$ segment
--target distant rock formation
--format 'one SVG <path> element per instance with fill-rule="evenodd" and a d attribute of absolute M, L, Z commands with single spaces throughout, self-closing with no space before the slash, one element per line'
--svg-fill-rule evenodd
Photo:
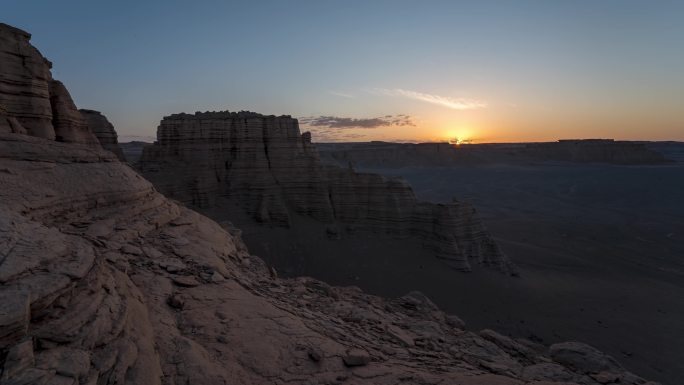
<path fill-rule="evenodd" d="M 204 113 L 171 115 L 163 119 L 158 129 L 158 141 L 145 148 L 139 166 L 143 174 L 162 192 L 194 207 L 205 208 L 204 212 L 218 220 L 228 219 L 212 209 L 226 200 L 239 204 L 255 221 L 288 227 L 294 214 L 305 215 L 325 224 L 334 236 L 342 236 L 340 228 L 362 229 L 392 235 L 399 238 L 418 237 L 427 248 L 457 270 L 471 271 L 471 258 L 480 264 L 505 272 L 514 272 L 515 268 L 492 239 L 470 205 L 459 202 L 444 205 L 418 202 L 411 189 L 403 180 L 386 178 L 375 174 L 360 174 L 348 169 L 322 166 L 309 133 L 300 134 L 297 120 L 287 116 L 266 116 L 250 112 L 208 112 Z"/>
<path fill-rule="evenodd" d="M 43 137 L 46 131 L 29 130 L 3 111 L 0 121 L 12 131 L 0 130 L 0 308 L 0 384 L 249 384 L 326 383 L 395 384 L 400 382 L 517 385 L 550 381 L 594 385 L 616 382 L 628 385 L 646 385 L 647 381 L 623 369 L 615 360 L 587 345 L 573 342 L 544 346 L 522 339 L 513 339 L 489 330 L 469 332 L 458 317 L 442 313 L 427 297 L 415 291 L 392 301 L 368 295 L 353 287 L 339 288 L 308 278 L 280 279 L 258 259 L 249 255 L 240 239 L 207 218 L 162 197 L 153 186 L 107 151 L 87 143 L 66 143 Z"/>
<path fill-rule="evenodd" d="M 344 166 L 350 165 L 362 168 L 434 167 L 467 166 L 489 164 L 531 163 L 547 161 L 589 163 L 632 164 L 653 164 L 666 163 L 667 159 L 660 153 L 651 149 L 644 142 L 617 141 L 606 139 L 591 139 L 587 140 L 560 140 L 556 142 L 529 143 L 473 144 L 456 145 L 447 143 L 399 143 L 377 142 L 337 143 L 316 143 L 323 163 Z"/>
<path fill-rule="evenodd" d="M 547 160 L 588 163 L 593 162 L 620 164 L 650 164 L 665 163 L 666 159 L 661 153 L 651 150 L 642 142 L 618 141 L 610 139 L 590 139 L 576 140 L 572 139 L 546 143 L 530 143 L 525 145 L 524 153 L 535 158 Z"/>
<path fill-rule="evenodd" d="M 80 109 L 79 111 L 85 120 L 89 129 L 97 138 L 103 148 L 112 152 L 122 161 L 126 161 L 124 154 L 118 143 L 117 134 L 113 126 L 101 112 L 87 109 Z"/>
<path fill-rule="evenodd" d="M 414 167 L 447 166 L 472 162 L 464 151 L 457 151 L 451 143 L 397 143 L 377 141 L 370 142 L 332 143 L 315 143 L 323 163 L 342 166 L 392 168 L 409 166 Z"/>

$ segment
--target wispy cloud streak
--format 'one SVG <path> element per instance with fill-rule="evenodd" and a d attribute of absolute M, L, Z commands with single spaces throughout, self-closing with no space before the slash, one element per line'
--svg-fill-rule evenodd
<path fill-rule="evenodd" d="M 335 91 L 329 91 L 329 94 L 345 98 L 354 98 L 354 95 L 347 93 Z"/>
<path fill-rule="evenodd" d="M 303 125 L 313 127 L 321 127 L 342 129 L 347 128 L 373 128 L 395 126 L 415 126 L 415 125 L 411 116 L 402 114 L 398 115 L 387 115 L 382 117 L 372 118 L 356 118 L 328 116 L 303 117 L 298 119 Z"/>
<path fill-rule="evenodd" d="M 402 97 L 425 102 L 457 110 L 468 110 L 486 108 L 488 103 L 480 100 L 464 98 L 454 98 L 414 91 L 397 88 L 392 89 L 378 88 L 369 88 L 367 92 L 378 95 L 382 95 L 396 97 Z"/>

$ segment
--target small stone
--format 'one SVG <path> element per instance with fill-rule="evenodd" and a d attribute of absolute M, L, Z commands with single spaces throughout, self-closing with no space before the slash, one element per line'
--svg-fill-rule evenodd
<path fill-rule="evenodd" d="M 5 359 L 5 363 L 3 368 L 1 382 L 3 382 L 13 376 L 27 368 L 32 367 L 34 363 L 33 344 L 32 340 L 26 340 L 10 348 Z"/>
<path fill-rule="evenodd" d="M 457 316 L 453 315 L 447 315 L 446 317 L 446 321 L 448 325 L 457 329 L 461 329 L 461 330 L 465 329 L 465 322 Z"/>
<path fill-rule="evenodd" d="M 360 349 L 349 349 L 343 357 L 343 361 L 345 365 L 349 367 L 360 366 L 364 366 L 368 364 L 371 360 L 371 358 L 367 351 Z"/>
<path fill-rule="evenodd" d="M 220 273 L 216 272 L 215 272 L 211 275 L 210 280 L 211 282 L 215 283 L 219 283 L 224 281 L 225 279 Z"/>
<path fill-rule="evenodd" d="M 4 348 L 12 344 L 26 335 L 30 318 L 30 293 L 26 290 L 13 290 L 4 288 L 0 290 L 0 348 Z"/>
<path fill-rule="evenodd" d="M 278 278 L 278 274 L 275 268 L 271 266 L 269 269 L 270 278 L 274 280 Z"/>
<path fill-rule="evenodd" d="M 36 357 L 36 367 L 42 369 L 55 370 L 58 375 L 77 379 L 85 377 L 89 371 L 91 359 L 90 352 L 84 350 L 65 347 L 58 347 L 38 353 Z"/>
<path fill-rule="evenodd" d="M 622 369 L 618 363 L 611 357 L 586 344 L 577 342 L 565 342 L 552 345 L 549 349 L 550 356 L 555 361 L 565 366 L 571 367 L 582 373 L 599 373 L 603 371 Z"/>
<path fill-rule="evenodd" d="M 596 374 L 590 374 L 590 378 L 591 377 L 598 382 L 602 384 L 607 384 L 616 383 L 620 382 L 621 378 L 620 374 L 609 372 L 604 371 Z"/>
<path fill-rule="evenodd" d="M 229 341 L 227 337 L 223 335 L 219 335 L 217 338 L 217 341 L 224 344 L 227 344 Z"/>
<path fill-rule="evenodd" d="M 186 267 L 178 264 L 169 264 L 165 266 L 165 270 L 170 273 L 177 273 L 184 270 L 185 268 Z"/>
<path fill-rule="evenodd" d="M 183 298 L 178 295 L 175 294 L 170 296 L 167 299 L 167 304 L 173 308 L 178 309 L 183 309 L 184 305 L 184 301 Z"/>
<path fill-rule="evenodd" d="M 310 347 L 307 352 L 308 357 L 313 361 L 316 362 L 320 362 L 323 357 L 322 358 L 322 353 L 317 349 L 313 347 Z"/>
<path fill-rule="evenodd" d="M 190 276 L 178 276 L 172 278 L 173 283 L 179 286 L 184 287 L 194 287 L 200 285 L 200 282 L 195 279 L 194 277 Z"/>
<path fill-rule="evenodd" d="M 129 254 L 139 256 L 143 255 L 143 252 L 139 247 L 128 244 L 124 244 L 120 249 L 122 253 Z"/>

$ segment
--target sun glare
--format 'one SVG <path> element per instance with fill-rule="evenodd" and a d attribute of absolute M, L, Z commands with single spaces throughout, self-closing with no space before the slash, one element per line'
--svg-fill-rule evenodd
<path fill-rule="evenodd" d="M 455 145 L 459 145 L 467 143 L 471 143 L 472 141 L 469 136 L 464 133 L 461 132 L 457 133 L 453 132 L 449 132 L 446 136 L 448 143 Z"/>

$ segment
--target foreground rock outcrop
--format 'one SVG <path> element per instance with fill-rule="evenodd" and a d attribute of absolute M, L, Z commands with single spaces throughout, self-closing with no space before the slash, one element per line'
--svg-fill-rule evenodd
<path fill-rule="evenodd" d="M 367 384 L 424 383 L 487 384 L 542 384 L 551 380 L 568 384 L 646 384 L 642 379 L 624 370 L 611 358 L 584 344 L 568 343 L 545 347 L 525 340 L 509 338 L 488 330 L 477 333 L 464 330 L 462 320 L 442 312 L 418 292 L 391 301 L 368 295 L 353 287 L 337 288 L 309 278 L 279 279 L 257 258 L 250 256 L 240 240 L 207 218 L 165 199 L 145 180 L 109 152 L 79 144 L 67 144 L 19 134 L 0 134 L 0 297 L 0 382 L 4 384 L 282 384 L 286 383 Z"/>
<path fill-rule="evenodd" d="M 452 383 L 457 384 L 644 384 L 648 382 L 626 371 L 611 358 L 585 344 L 573 342 L 546 347 L 524 340 L 512 339 L 490 330 L 468 332 L 460 318 L 445 314 L 417 291 L 391 301 L 367 295 L 354 287 L 339 288 L 308 278 L 280 279 L 257 258 L 250 255 L 239 238 L 206 217 L 164 198 L 153 186 L 110 152 L 90 143 L 66 143 L 43 137 L 44 131 L 29 131 L 16 117 L 3 115 L 13 132 L 0 132 L 0 361 L 0 384 L 283 384 L 287 383 L 340 384 Z"/>
<path fill-rule="evenodd" d="M 171 115 L 163 119 L 158 129 L 158 140 L 154 145 L 145 147 L 139 166 L 143 175 L 162 192 L 189 205 L 201 209 L 216 220 L 227 220 L 215 207 L 237 204 L 257 222 L 289 227 L 293 216 L 301 215 L 316 219 L 331 237 L 353 237 L 353 232 L 363 230 L 393 235 L 398 238 L 417 237 L 435 255 L 459 270 L 471 271 L 471 261 L 505 272 L 513 272 L 515 268 L 492 239 L 470 205 L 456 201 L 445 205 L 419 202 L 410 187 L 402 179 L 388 179 L 376 174 L 357 173 L 350 169 L 322 166 L 309 133 L 301 134 L 297 120 L 287 116 L 274 117 L 248 112 L 208 112 L 204 113 Z"/>

